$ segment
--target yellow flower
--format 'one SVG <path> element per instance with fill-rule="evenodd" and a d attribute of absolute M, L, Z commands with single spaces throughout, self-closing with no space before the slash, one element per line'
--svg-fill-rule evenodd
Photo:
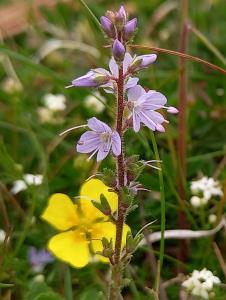
<path fill-rule="evenodd" d="M 108 258 L 107 258 L 95 253 L 103 250 L 101 239 L 104 237 L 110 241 L 112 239 L 114 246 L 116 230 L 116 225 L 109 221 L 108 218 L 95 207 L 90 200 L 94 200 L 100 202 L 100 195 L 103 194 L 109 202 L 112 212 L 116 212 L 118 199 L 117 194 L 113 192 L 109 192 L 109 187 L 99 180 L 97 179 L 92 179 L 82 185 L 80 193 L 80 201 L 75 205 L 67 195 L 58 193 L 51 196 L 47 207 L 41 217 L 57 229 L 62 232 L 52 237 L 49 241 L 48 248 L 55 256 L 76 268 L 80 268 L 85 266 L 93 256 L 104 262 L 109 262 Z M 123 231 L 122 246 L 124 247 L 126 243 L 126 238 L 127 234 L 130 230 L 128 226 L 124 225 Z"/>

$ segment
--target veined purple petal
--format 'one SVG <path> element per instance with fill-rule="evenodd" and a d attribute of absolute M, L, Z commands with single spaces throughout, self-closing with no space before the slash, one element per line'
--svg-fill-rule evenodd
<path fill-rule="evenodd" d="M 99 147 L 99 149 L 97 153 L 97 162 L 101 161 L 102 160 L 108 155 L 110 150 L 110 146 L 103 144 Z"/>
<path fill-rule="evenodd" d="M 100 133 L 105 132 L 110 132 L 112 131 L 110 127 L 108 125 L 94 117 L 87 120 L 89 121 L 87 123 L 89 128 L 92 130 Z"/>
<path fill-rule="evenodd" d="M 141 123 L 139 116 L 135 113 L 137 112 L 133 112 L 133 128 L 135 132 L 138 132 L 140 129 L 140 121 Z"/>
<path fill-rule="evenodd" d="M 165 120 L 163 116 L 158 112 L 151 110 L 146 110 L 145 113 L 153 122 L 157 124 L 158 123 L 160 124 L 164 122 Z"/>
<path fill-rule="evenodd" d="M 137 85 L 129 89 L 127 93 L 128 99 L 130 101 L 137 101 L 142 95 L 146 95 L 146 93 L 144 89 L 139 85 Z"/>
<path fill-rule="evenodd" d="M 147 101 L 150 101 L 152 104 L 164 106 L 166 104 L 167 100 L 167 99 L 162 93 L 154 91 L 149 92 L 151 93 L 148 92 L 147 94 L 148 96 Z"/>
<path fill-rule="evenodd" d="M 112 135 L 112 152 L 113 152 L 115 156 L 117 156 L 121 154 L 121 140 L 119 135 L 118 132 L 114 131 Z"/>
<path fill-rule="evenodd" d="M 113 76 L 116 76 L 114 77 L 118 78 L 118 66 L 114 58 L 115 57 L 112 57 L 109 62 L 109 68 Z"/>
<path fill-rule="evenodd" d="M 97 136 L 91 139 L 85 139 L 84 133 L 81 137 L 77 144 L 76 148 L 77 152 L 84 153 L 89 153 L 96 150 L 99 146 L 101 142 L 99 137 L 97 133 L 96 134 Z"/>
<path fill-rule="evenodd" d="M 97 87 L 99 84 L 94 80 L 95 76 L 94 72 L 93 71 L 89 71 L 87 74 L 78 78 L 73 80 L 72 83 L 72 85 L 76 86 L 87 87 Z"/>
<path fill-rule="evenodd" d="M 137 85 L 137 84 L 139 80 L 139 78 L 135 77 L 133 78 L 129 78 L 125 85 L 125 90 L 129 89 Z"/>
<path fill-rule="evenodd" d="M 139 114 L 139 117 L 142 122 L 143 123 L 149 128 L 154 131 L 155 131 L 156 126 L 157 124 L 149 117 L 148 116 L 145 112 L 141 111 Z"/>
<path fill-rule="evenodd" d="M 130 64 L 132 63 L 133 59 L 131 55 L 127 52 L 126 52 L 124 57 L 123 64 L 123 73 L 125 74 L 127 71 Z"/>

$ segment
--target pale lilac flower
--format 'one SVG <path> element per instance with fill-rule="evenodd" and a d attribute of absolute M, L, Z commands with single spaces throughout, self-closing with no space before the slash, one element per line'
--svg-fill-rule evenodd
<path fill-rule="evenodd" d="M 135 18 L 129 21 L 125 24 L 124 29 L 123 37 L 124 41 L 126 41 L 130 40 L 132 36 L 133 36 L 137 26 L 137 18 Z"/>
<path fill-rule="evenodd" d="M 112 52 L 114 57 L 116 61 L 122 60 L 124 56 L 125 52 L 125 48 L 121 42 L 117 39 L 115 39 L 115 40 L 112 47 Z"/>
<path fill-rule="evenodd" d="M 135 132 L 139 132 L 141 123 L 145 125 L 153 131 L 158 130 L 156 131 L 164 132 L 165 130 L 161 124 L 164 122 L 168 122 L 164 118 L 160 113 L 155 110 L 162 108 L 169 109 L 165 105 L 167 101 L 166 97 L 162 94 L 158 92 L 151 90 L 147 92 L 140 86 L 138 85 L 128 90 L 128 107 L 131 113 L 133 120 L 133 128 Z"/>
<path fill-rule="evenodd" d="M 28 260 L 32 267 L 32 270 L 36 273 L 41 273 L 44 269 L 47 264 L 52 262 L 54 259 L 52 255 L 46 250 L 45 249 L 39 250 L 33 247 L 32 246 L 29 250 L 28 255 Z"/>
<path fill-rule="evenodd" d="M 111 149 L 114 155 L 117 156 L 121 154 L 121 140 L 118 132 L 112 130 L 108 125 L 94 117 L 89 119 L 87 125 L 91 130 L 84 133 L 80 138 L 77 144 L 77 152 L 84 153 L 91 153 L 89 160 L 97 153 L 97 160 L 98 162 L 102 160 L 107 156 Z"/>

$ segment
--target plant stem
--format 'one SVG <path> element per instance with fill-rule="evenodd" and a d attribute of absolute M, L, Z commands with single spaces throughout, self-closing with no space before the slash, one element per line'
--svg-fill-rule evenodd
<path fill-rule="evenodd" d="M 117 179 L 118 201 L 118 214 L 116 224 L 116 236 L 114 256 L 114 264 L 112 267 L 112 273 L 111 284 L 109 294 L 109 300 L 116 300 L 123 299 L 121 295 L 122 277 L 121 273 L 122 269 L 121 262 L 121 258 L 122 238 L 124 221 L 125 221 L 126 208 L 123 203 L 122 198 L 121 188 L 125 186 L 125 167 L 123 147 L 121 149 L 121 154 L 117 158 Z M 123 121 L 124 99 L 124 83 L 123 68 L 122 64 L 119 68 L 119 76 L 117 82 L 117 118 L 116 129 L 121 139 L 123 145 L 123 127 L 122 129 Z"/>
<path fill-rule="evenodd" d="M 182 201 L 185 201 L 186 197 L 186 193 L 185 186 L 187 170 L 186 163 L 186 143 L 187 131 L 186 124 L 187 120 L 186 115 L 187 109 L 187 87 L 186 89 L 187 81 L 187 73 L 186 62 L 184 58 L 181 58 L 179 64 L 179 106 L 178 135 L 177 147 L 178 149 L 178 185 L 178 193 Z M 181 8 L 182 18 L 180 40 L 180 52 L 185 53 L 187 48 L 188 38 L 188 4 L 189 0 L 181 0 Z M 184 261 L 187 255 L 187 244 L 185 241 L 181 241 L 180 244 L 179 255 L 179 259 Z M 180 211 L 178 218 L 179 228 L 183 229 L 187 228 L 187 224 L 186 215 L 184 211 Z"/>

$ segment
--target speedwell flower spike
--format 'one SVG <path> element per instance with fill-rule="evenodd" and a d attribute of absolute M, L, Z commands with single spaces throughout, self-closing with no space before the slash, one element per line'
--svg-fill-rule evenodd
<path fill-rule="evenodd" d="M 113 155 L 117 156 L 121 154 L 121 140 L 119 135 L 117 131 L 112 131 L 108 125 L 94 117 L 89 119 L 87 125 L 91 130 L 84 133 L 81 137 L 77 144 L 77 152 L 84 153 L 91 153 L 89 160 L 97 153 L 97 160 L 98 162 L 104 159 L 109 153 L 112 148 Z"/>

